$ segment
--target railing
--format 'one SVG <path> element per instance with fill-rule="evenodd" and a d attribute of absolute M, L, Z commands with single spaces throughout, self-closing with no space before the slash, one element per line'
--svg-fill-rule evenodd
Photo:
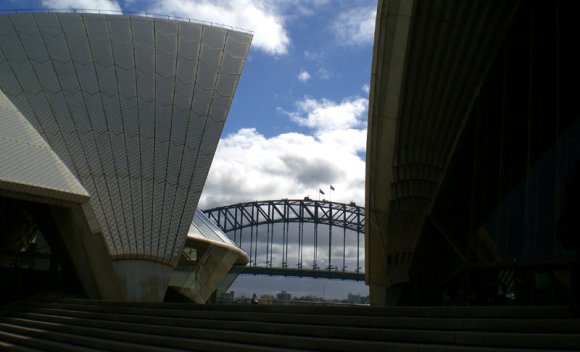
<path fill-rule="evenodd" d="M 0 10 L 0 14 L 18 14 L 51 13 L 67 13 L 113 15 L 118 15 L 135 16 L 149 18 L 173 20 L 217 27 L 250 33 L 253 33 L 253 31 L 237 27 L 226 25 L 220 23 L 200 20 L 177 16 L 155 14 L 146 12 L 132 11 L 103 10 L 97 9 L 75 9 L 67 8 L 61 9 L 57 8 L 53 9 L 14 9 Z"/>
<path fill-rule="evenodd" d="M 282 300 L 274 299 L 270 300 L 266 300 L 262 299 L 258 301 L 258 305 L 266 306 L 273 305 L 312 306 L 357 306 L 355 307 L 370 306 L 366 303 L 352 303 L 342 302 L 342 300 L 334 299 L 325 300 L 327 299 L 314 298 L 313 300 L 297 300 L 299 299 Z M 217 297 L 213 304 L 236 305 L 252 305 L 252 299 L 249 297 L 240 297 L 236 298 L 228 297 Z"/>
<path fill-rule="evenodd" d="M 318 278 L 356 281 L 363 282 L 365 277 L 362 271 L 330 270 L 313 270 L 302 268 L 281 268 L 257 266 L 250 266 L 244 267 L 236 266 L 229 271 L 232 273 L 246 275 L 277 276 L 309 278 Z"/>

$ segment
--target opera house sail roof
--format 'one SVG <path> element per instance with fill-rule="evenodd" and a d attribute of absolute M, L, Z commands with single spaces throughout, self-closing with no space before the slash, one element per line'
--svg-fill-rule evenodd
<path fill-rule="evenodd" d="M 116 260 L 143 260 L 173 266 L 178 262 L 245 60 L 252 38 L 250 33 L 197 23 L 133 16 L 68 13 L 0 14 L 0 90 L 2 94 L 2 107 L 13 106 L 26 120 L 19 123 L 31 126 L 51 149 L 48 153 L 59 157 L 55 168 L 68 169 L 80 184 L 73 184 L 75 191 L 88 193 L 91 207 L 111 257 Z M 36 177 L 40 180 L 50 172 L 39 164 Z"/>

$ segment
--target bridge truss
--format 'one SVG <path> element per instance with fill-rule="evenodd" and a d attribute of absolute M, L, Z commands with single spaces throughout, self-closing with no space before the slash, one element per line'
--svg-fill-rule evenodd
<path fill-rule="evenodd" d="M 238 245 L 248 252 L 250 259 L 250 267 L 245 271 L 252 272 L 275 272 L 279 274 L 279 270 L 264 270 L 259 268 L 273 268 L 276 259 L 280 259 L 282 271 L 288 271 L 292 277 L 301 272 L 303 276 L 320 277 L 320 271 L 333 272 L 329 277 L 338 278 L 342 272 L 345 278 L 351 279 L 355 276 L 362 280 L 362 266 L 361 250 L 364 246 L 364 229 L 365 223 L 364 208 L 353 203 L 347 204 L 328 201 L 317 201 L 306 198 L 302 200 L 287 199 L 247 202 L 209 209 L 203 212 L 215 223 Z M 297 259 L 295 265 L 289 261 L 290 257 Z M 352 247 L 356 247 L 356 255 L 353 255 Z M 354 260 L 355 264 L 350 266 L 346 264 Z M 343 265 L 333 265 L 333 254 L 335 262 Z M 326 266 L 320 267 L 322 261 L 326 262 Z M 305 224 L 312 224 L 310 228 L 305 228 Z M 298 251 L 293 253 L 289 256 L 289 251 Z"/>

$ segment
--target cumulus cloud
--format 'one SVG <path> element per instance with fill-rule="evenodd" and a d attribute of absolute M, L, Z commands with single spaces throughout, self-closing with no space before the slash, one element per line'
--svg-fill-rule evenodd
<path fill-rule="evenodd" d="M 306 98 L 296 104 L 299 110 L 292 112 L 286 112 L 291 118 L 294 121 L 300 125 L 322 131 L 335 130 L 344 130 L 359 127 L 362 122 L 361 115 L 367 110 L 368 101 L 363 98 L 348 99 L 338 103 L 325 99 L 318 100 L 310 98 Z"/>
<path fill-rule="evenodd" d="M 282 55 L 287 53 L 290 40 L 288 33 L 284 26 L 284 19 L 275 3 L 252 0 L 202 0 L 198 1 L 188 0 L 155 0 L 148 10 L 149 12 L 180 17 L 184 17 L 227 25 L 253 31 L 254 33 L 253 45 L 259 49 L 271 55 Z"/>
<path fill-rule="evenodd" d="M 301 70 L 298 75 L 297 78 L 302 82 L 306 83 L 311 77 L 310 73 L 304 70 Z"/>
<path fill-rule="evenodd" d="M 340 13 L 337 17 L 332 26 L 332 30 L 335 35 L 337 40 L 342 43 L 348 45 L 359 45 L 372 43 L 374 35 L 376 12 L 376 6 L 366 6 L 362 7 L 358 7 L 346 10 Z"/>
<path fill-rule="evenodd" d="M 109 11 L 122 12 L 121 7 L 117 0 L 42 0 L 42 6 L 47 8 L 56 9 L 81 9 L 90 10 Z"/>
<path fill-rule="evenodd" d="M 368 94 L 369 92 L 370 94 L 370 88 L 369 84 L 364 84 L 361 88 L 364 92 Z"/>
<path fill-rule="evenodd" d="M 332 195 L 332 201 L 364 203 L 364 190 L 365 162 L 362 156 L 366 145 L 366 126 L 364 122 L 368 101 L 362 98 L 354 98 L 340 102 L 323 99 L 319 100 L 308 98 L 296 103 L 296 112 L 281 111 L 293 121 L 312 130 L 312 134 L 300 133 L 286 133 L 271 137 L 266 137 L 253 128 L 242 129 L 225 137 L 220 141 L 200 202 L 200 208 L 205 209 L 216 206 L 248 201 L 285 198 L 302 198 L 307 195 L 317 200 L 319 188 L 327 189 L 331 183 L 336 190 Z"/>

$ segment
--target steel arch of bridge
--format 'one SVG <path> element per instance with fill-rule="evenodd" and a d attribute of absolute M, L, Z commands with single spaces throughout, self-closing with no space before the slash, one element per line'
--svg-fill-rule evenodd
<path fill-rule="evenodd" d="M 323 269 L 334 274 L 328 276 L 336 278 L 336 274 L 341 272 L 345 273 L 345 278 L 353 279 L 352 273 L 360 274 L 362 280 L 360 250 L 363 245 L 361 241 L 364 234 L 365 221 L 364 208 L 352 203 L 348 204 L 328 201 L 317 201 L 306 198 L 301 200 L 293 200 L 289 199 L 258 201 L 236 204 L 204 210 L 204 213 L 213 221 L 237 244 L 241 247 L 241 230 L 250 228 L 250 246 L 249 254 L 252 264 L 244 272 L 250 272 L 255 271 L 263 274 L 263 267 L 257 265 L 258 251 L 258 226 L 267 226 L 266 267 L 272 268 L 273 256 L 272 245 L 274 241 L 274 224 L 282 223 L 282 269 L 292 272 L 291 276 L 296 276 L 296 270 L 304 276 L 320 277 L 320 269 L 318 265 L 318 226 L 328 227 L 328 257 L 329 266 Z M 314 256 L 311 271 L 318 271 L 309 273 L 303 264 L 302 250 L 305 245 L 304 226 L 305 222 L 314 224 L 313 244 L 314 248 Z M 297 269 L 288 269 L 288 255 L 289 223 L 298 223 L 298 256 Z M 347 229 L 356 234 L 357 253 L 355 270 L 347 271 L 346 260 L 346 245 Z M 343 237 L 342 268 L 332 267 L 333 238 L 342 234 L 333 232 L 333 228 L 341 228 Z M 280 270 L 272 270 L 272 275 L 280 275 Z"/>

